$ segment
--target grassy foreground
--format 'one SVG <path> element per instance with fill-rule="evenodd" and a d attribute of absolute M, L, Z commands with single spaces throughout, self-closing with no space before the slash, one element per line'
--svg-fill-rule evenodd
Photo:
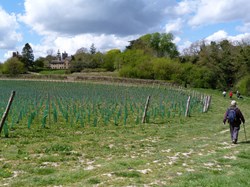
<path fill-rule="evenodd" d="M 25 126 L 21 126 L 10 132 L 10 138 L 5 138 L 1 134 L 0 145 L 0 186 L 77 186 L 179 186 L 195 186 L 227 187 L 234 186 L 238 187 L 250 186 L 250 152 L 249 141 L 245 141 L 244 128 L 241 128 L 238 145 L 231 145 L 228 126 L 222 125 L 223 115 L 230 102 L 229 98 L 223 98 L 219 91 L 199 90 L 213 95 L 210 110 L 206 113 L 184 119 L 173 118 L 163 124 L 146 124 L 121 126 L 91 127 L 80 128 L 72 127 L 61 127 L 50 125 L 47 129 L 35 128 L 29 129 Z M 239 106 L 246 118 L 246 129 L 247 137 L 250 141 L 250 98 L 244 98 L 244 100 L 238 100 Z"/>

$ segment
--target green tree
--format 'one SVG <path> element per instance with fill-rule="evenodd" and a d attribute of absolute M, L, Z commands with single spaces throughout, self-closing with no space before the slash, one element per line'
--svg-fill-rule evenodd
<path fill-rule="evenodd" d="M 119 56 L 121 53 L 122 52 L 118 49 L 113 49 L 109 51 L 105 54 L 104 55 L 104 61 L 102 65 L 102 67 L 109 71 L 114 71 L 115 69 L 115 63 L 118 62 L 119 58 Z"/>
<path fill-rule="evenodd" d="M 74 60 L 73 62 L 72 60 L 69 70 L 71 73 L 76 72 L 80 72 L 84 69 L 83 64 L 81 61 Z"/>
<path fill-rule="evenodd" d="M 115 64 L 116 68 L 119 69 L 119 74 L 120 76 L 138 78 L 152 79 L 153 78 L 152 61 L 151 63 L 152 58 L 150 55 L 144 54 L 144 51 L 142 50 L 126 50 L 125 52 L 120 55 L 119 54 L 119 59 L 117 61 L 118 64 Z"/>
<path fill-rule="evenodd" d="M 152 48 L 152 50 L 153 48 L 155 52 L 155 56 L 159 57 L 158 55 L 160 54 L 158 54 L 160 50 L 161 35 L 161 34 L 157 32 L 152 34 L 150 39 L 150 43 L 149 43 Z"/>
<path fill-rule="evenodd" d="M 153 33 L 151 37 L 151 43 L 150 43 L 153 49 L 156 51 L 157 57 L 166 57 L 175 58 L 179 56 L 179 53 L 176 46 L 173 42 L 174 36 L 170 33 Z"/>
<path fill-rule="evenodd" d="M 37 58 L 34 62 L 34 66 L 36 70 L 38 68 L 39 69 L 44 68 L 45 64 L 46 58 L 42 57 Z"/>
<path fill-rule="evenodd" d="M 157 58 L 153 60 L 153 66 L 154 74 L 154 78 L 160 80 L 174 80 L 174 78 L 180 74 L 181 66 L 181 65 L 178 61 L 174 61 L 169 58 Z"/>
<path fill-rule="evenodd" d="M 9 59 L 3 64 L 3 67 L 2 72 L 5 74 L 11 74 L 9 75 L 13 76 L 24 73 L 25 72 L 24 69 L 24 65 L 18 58 L 14 57 L 13 57 Z"/>
<path fill-rule="evenodd" d="M 72 72 L 79 72 L 83 70 L 85 68 L 90 68 L 91 66 L 90 67 L 91 59 L 91 55 L 88 53 L 78 53 L 73 56 L 73 60 L 71 61 L 70 70 Z"/>
<path fill-rule="evenodd" d="M 3 65 L 4 64 L 0 63 L 0 73 L 2 73 L 3 69 Z"/>
<path fill-rule="evenodd" d="M 179 53 L 176 46 L 173 42 L 174 37 L 173 36 L 171 33 L 161 33 L 155 32 L 157 33 L 143 35 L 143 36 L 136 40 L 130 41 L 130 45 L 125 49 L 129 50 L 133 50 L 138 49 L 142 50 L 147 54 L 157 57 L 166 57 L 175 58 L 179 56 Z"/>
<path fill-rule="evenodd" d="M 86 53 L 87 52 L 82 52 L 74 55 L 71 62 L 70 69 L 71 72 L 79 72 L 86 68 L 92 68 L 92 69 L 101 67 L 101 64 L 102 66 L 104 60 L 103 59 L 103 54 L 99 52 L 94 54 Z"/>
<path fill-rule="evenodd" d="M 126 47 L 126 50 L 135 50 L 140 49 L 138 50 L 143 50 L 145 54 L 154 55 L 155 55 L 155 52 L 151 45 L 151 40 L 152 34 L 146 34 L 135 40 L 130 41 L 130 45 Z"/>
<path fill-rule="evenodd" d="M 232 85 L 228 83 L 234 79 L 234 72 L 233 46 L 226 40 L 225 40 L 218 43 L 212 41 L 209 45 L 204 43 L 201 45 L 198 60 L 196 64 L 198 67 L 197 72 L 199 75 L 199 72 L 203 72 L 202 67 L 206 67 L 205 69 L 208 71 L 212 71 L 213 73 L 217 75 L 217 76 L 216 80 L 212 80 L 214 81 L 212 88 L 219 88 L 221 89 L 227 87 L 227 85 Z M 198 87 L 200 86 L 195 86 Z"/>
<path fill-rule="evenodd" d="M 25 68 L 32 69 L 34 64 L 34 56 L 33 51 L 30 45 L 28 44 L 30 43 L 26 43 L 22 50 L 22 61 L 24 64 Z"/>
<path fill-rule="evenodd" d="M 236 85 L 236 89 L 242 94 L 245 95 L 250 96 L 250 75 L 247 75 L 240 80 L 238 82 Z"/>
<path fill-rule="evenodd" d="M 101 52 L 97 52 L 97 53 L 91 55 L 91 59 L 90 66 L 91 64 L 90 68 L 99 68 L 103 65 L 104 61 L 104 56 Z"/>
<path fill-rule="evenodd" d="M 90 47 L 90 54 L 96 54 L 96 49 L 94 44 L 92 42 L 92 45 Z"/>
<path fill-rule="evenodd" d="M 173 42 L 174 36 L 170 33 L 162 33 L 161 35 L 158 52 L 158 57 L 166 57 L 175 58 L 179 56 L 179 53 L 176 46 Z"/>
<path fill-rule="evenodd" d="M 236 79 L 238 80 L 247 75 L 250 73 L 250 45 L 248 43 L 242 42 L 244 43 L 239 43 L 238 49 L 237 60 L 237 72 Z"/>
<path fill-rule="evenodd" d="M 194 79 L 190 79 L 190 84 L 196 82 L 195 86 L 198 87 L 200 86 L 205 87 L 218 88 L 223 89 L 229 86 L 235 85 L 235 83 L 239 82 L 243 77 L 249 74 L 250 48 L 248 43 L 232 43 L 227 40 L 223 40 L 219 42 L 212 41 L 210 44 L 203 42 L 201 42 L 199 46 L 195 47 L 196 50 L 189 50 L 188 53 L 185 53 L 185 56 L 180 58 L 183 64 L 189 62 L 195 65 L 192 69 L 193 77 L 197 77 Z M 196 81 L 199 77 L 204 79 L 206 81 Z M 195 61 L 192 60 L 195 59 Z M 204 74 L 204 76 L 201 75 Z"/>

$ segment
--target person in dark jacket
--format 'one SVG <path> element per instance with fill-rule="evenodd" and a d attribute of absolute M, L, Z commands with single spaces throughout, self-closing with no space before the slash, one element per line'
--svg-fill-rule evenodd
<path fill-rule="evenodd" d="M 228 121 L 230 127 L 230 131 L 232 143 L 237 144 L 238 136 L 238 135 L 240 128 L 241 123 L 245 124 L 245 120 L 243 115 L 239 108 L 236 106 L 237 104 L 235 100 L 233 100 L 232 102 L 231 100 L 231 105 L 227 110 L 224 116 L 223 122 L 225 126 L 226 121 Z M 234 110 L 236 115 L 234 120 L 230 122 L 229 117 L 229 112 L 230 110 Z"/>

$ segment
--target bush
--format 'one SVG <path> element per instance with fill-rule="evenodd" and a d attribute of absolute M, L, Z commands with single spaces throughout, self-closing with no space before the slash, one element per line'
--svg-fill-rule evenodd
<path fill-rule="evenodd" d="M 109 51 L 104 55 L 104 61 L 102 65 L 100 66 L 106 69 L 108 71 L 114 71 L 115 69 L 115 62 L 119 61 L 119 56 L 121 53 L 122 52 L 118 49 L 114 49 Z"/>
<path fill-rule="evenodd" d="M 250 96 L 250 76 L 246 76 L 242 78 L 236 85 L 236 89 L 242 94 L 248 96 Z"/>
<path fill-rule="evenodd" d="M 134 68 L 130 66 L 126 65 L 128 66 L 123 66 L 123 67 L 119 72 L 119 76 L 124 77 L 130 78 L 134 78 L 138 76 L 137 75 L 136 68 Z"/>
<path fill-rule="evenodd" d="M 215 89 L 217 84 L 217 79 L 216 75 L 213 71 L 208 68 L 204 67 L 200 67 L 190 64 L 186 64 L 181 68 L 183 68 L 182 72 L 183 72 L 179 79 L 183 79 L 182 80 L 185 85 L 189 83 L 191 87 L 204 88 L 211 88 Z"/>
<path fill-rule="evenodd" d="M 137 78 L 146 79 L 153 79 L 154 77 L 153 69 L 152 67 L 152 63 L 150 61 L 146 61 L 146 62 L 138 64 L 138 66 L 137 64 L 135 68 L 136 70 L 136 76 Z"/>
<path fill-rule="evenodd" d="M 4 74 L 8 74 L 12 76 L 17 76 L 15 75 L 21 74 L 25 72 L 24 65 L 22 62 L 20 62 L 18 58 L 14 57 L 9 59 L 3 64 L 2 73 Z"/>
<path fill-rule="evenodd" d="M 0 63 L 0 74 L 2 74 L 3 66 L 4 65 Z"/>
<path fill-rule="evenodd" d="M 154 78 L 158 80 L 175 80 L 177 76 L 181 73 L 181 68 L 180 64 L 176 61 L 172 60 L 168 58 L 158 58 L 153 61 L 153 64 Z"/>

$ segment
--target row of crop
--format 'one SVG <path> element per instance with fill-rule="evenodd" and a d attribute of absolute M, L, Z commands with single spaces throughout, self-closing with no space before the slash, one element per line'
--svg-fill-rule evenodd
<path fill-rule="evenodd" d="M 51 125 L 55 125 L 88 126 L 119 125 L 128 125 L 140 124 L 142 117 L 147 96 L 151 96 L 150 104 L 147 113 L 147 122 L 165 122 L 171 118 L 184 116 L 186 107 L 187 99 L 190 93 L 177 89 L 162 87 L 153 87 L 109 85 L 78 83 L 45 82 L 23 81 L 0 81 L 0 85 L 1 91 L 0 95 L 1 99 L 0 104 L 0 114 L 2 114 L 11 90 L 16 90 L 16 97 L 6 122 L 6 126 L 13 128 L 19 124 L 25 124 L 29 129 L 33 126 L 40 126 L 45 127 Z M 198 112 L 202 112 L 203 105 L 200 94 L 194 93 L 191 97 L 189 115 Z"/>

